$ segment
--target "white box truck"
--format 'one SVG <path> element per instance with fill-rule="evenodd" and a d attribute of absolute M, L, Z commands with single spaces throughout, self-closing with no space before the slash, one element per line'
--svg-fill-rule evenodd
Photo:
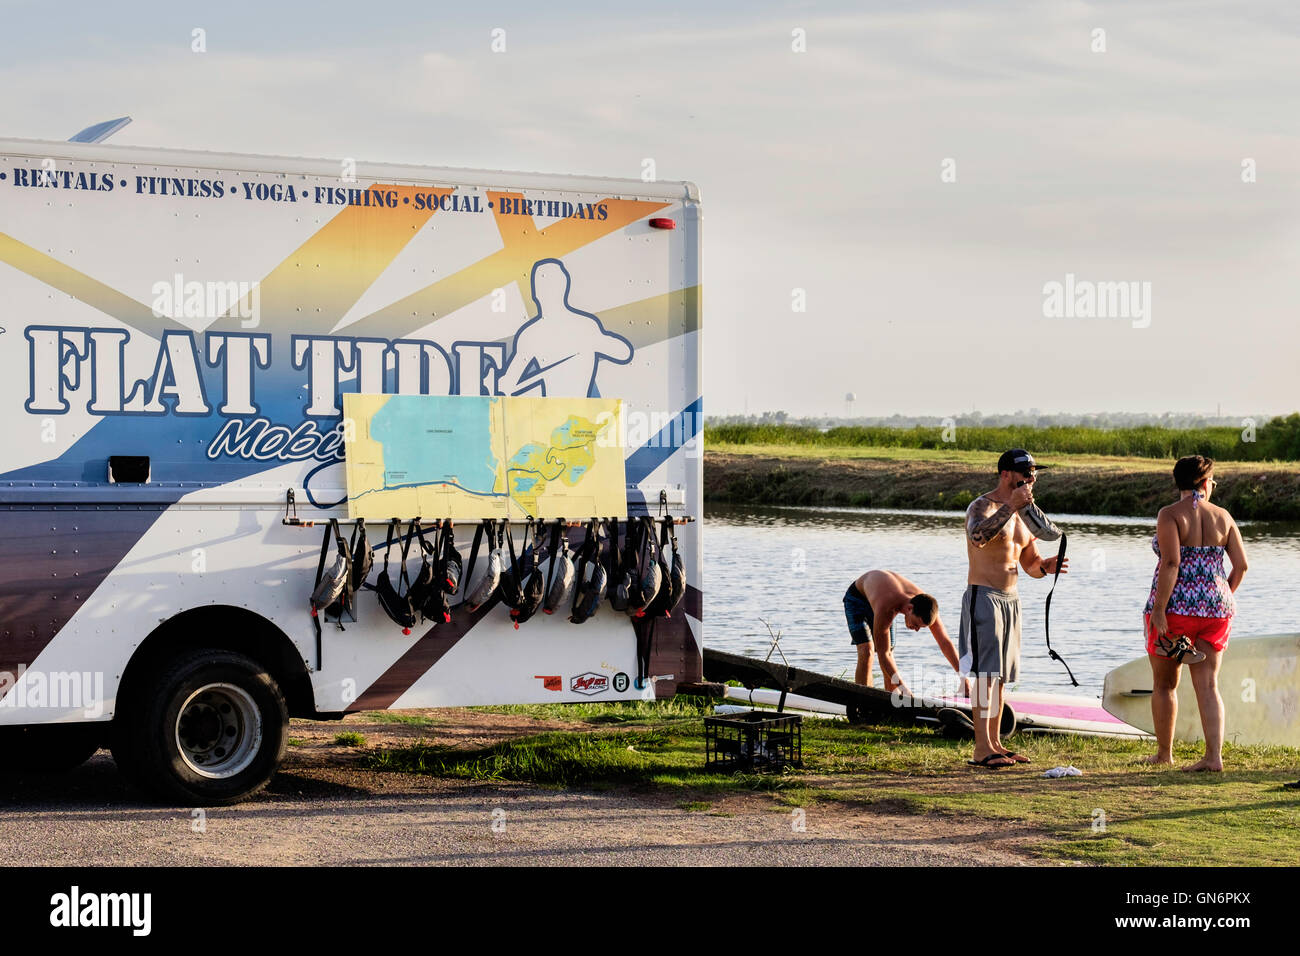
<path fill-rule="evenodd" d="M 77 765 L 105 745 L 129 779 L 168 798 L 193 804 L 234 803 L 265 785 L 285 753 L 289 717 L 336 718 L 360 710 L 655 697 L 701 678 L 700 524 L 681 524 L 678 534 L 689 582 L 683 603 L 655 626 L 648 681 L 637 682 L 639 629 L 607 604 L 580 627 L 556 613 L 514 628 L 503 607 L 454 608 L 451 620 L 419 624 L 406 635 L 378 607 L 372 591 L 358 593 L 356 622 L 323 623 L 319 641 L 309 603 L 322 549 L 320 529 L 285 521 L 290 494 L 301 520 L 348 522 L 341 408 L 343 393 L 620 398 L 624 401 L 628 514 L 701 515 L 700 207 L 693 184 L 0 139 L 0 508 L 0 767 Z M 541 318 L 553 319 L 551 336 L 518 336 Z M 464 553 L 475 525 L 466 522 L 456 540 Z M 378 568 L 384 536 L 370 525 Z"/>

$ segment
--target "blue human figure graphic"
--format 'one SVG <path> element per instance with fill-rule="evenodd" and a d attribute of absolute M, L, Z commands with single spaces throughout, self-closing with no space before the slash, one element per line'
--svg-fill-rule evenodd
<path fill-rule="evenodd" d="M 630 342 L 620 335 L 607 331 L 595 315 L 574 308 L 569 301 L 572 277 L 558 259 L 545 259 L 535 262 L 531 276 L 532 297 L 538 313 L 516 332 L 511 356 L 499 379 L 500 394 L 519 395 L 534 392 L 551 397 L 600 397 L 596 379 L 600 362 L 604 360 L 622 365 L 630 362 L 634 351 Z"/>

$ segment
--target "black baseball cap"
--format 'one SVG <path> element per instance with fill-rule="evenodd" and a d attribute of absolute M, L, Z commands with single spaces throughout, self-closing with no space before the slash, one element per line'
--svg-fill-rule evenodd
<path fill-rule="evenodd" d="M 1038 464 L 1031 454 L 1023 449 L 1011 449 L 1001 455 L 998 462 L 998 472 L 1010 471 L 1027 474 L 1032 470 L 1042 469 L 1050 466 Z"/>

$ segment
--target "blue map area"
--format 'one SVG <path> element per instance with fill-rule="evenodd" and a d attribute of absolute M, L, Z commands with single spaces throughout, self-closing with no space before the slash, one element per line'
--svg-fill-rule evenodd
<path fill-rule="evenodd" d="M 384 489 L 446 483 L 478 494 L 492 494 L 497 477 L 498 461 L 492 450 L 491 407 L 498 399 L 488 396 L 438 403 L 438 418 L 431 418 L 425 396 L 398 396 L 389 399 L 371 420 L 370 435 L 384 446 Z"/>
<path fill-rule="evenodd" d="M 576 443 L 571 432 L 575 421 L 571 418 L 554 430 L 553 438 L 560 446 L 568 446 Z"/>

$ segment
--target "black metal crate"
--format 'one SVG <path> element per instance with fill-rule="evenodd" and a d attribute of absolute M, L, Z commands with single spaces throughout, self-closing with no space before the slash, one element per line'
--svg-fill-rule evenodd
<path fill-rule="evenodd" d="M 733 770 L 779 769 L 786 766 L 801 766 L 801 716 L 756 710 L 743 713 L 704 718 L 706 747 L 706 769 Z"/>

